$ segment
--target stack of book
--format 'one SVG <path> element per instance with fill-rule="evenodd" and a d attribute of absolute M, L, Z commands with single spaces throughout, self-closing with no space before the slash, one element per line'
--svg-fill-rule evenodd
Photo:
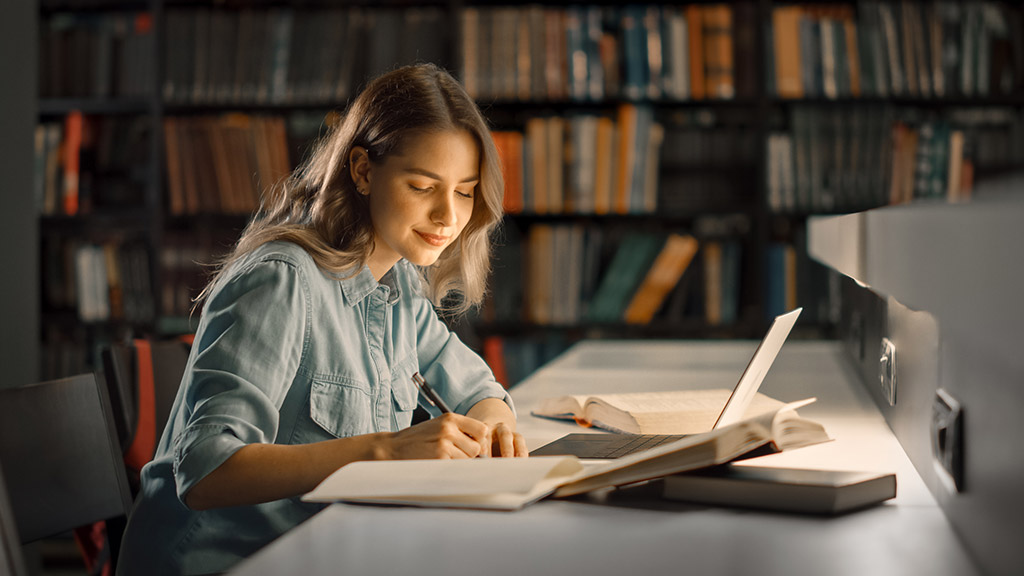
<path fill-rule="evenodd" d="M 1018 57 L 1024 47 L 1024 21 L 1020 12 L 997 2 L 962 2 L 943 0 L 935 2 L 858 1 L 856 16 L 850 5 L 780 6 L 773 9 L 771 31 L 775 65 L 770 68 L 768 92 L 786 98 L 918 97 L 923 98 L 980 97 L 1018 93 L 1024 86 L 1024 59 Z"/>
<path fill-rule="evenodd" d="M 506 186 L 504 206 L 508 213 L 568 213 L 603 214 L 652 213 L 657 209 L 659 160 L 664 130 L 655 120 L 651 107 L 622 104 L 614 117 L 590 115 L 534 117 L 527 120 L 525 132 L 494 132 L 494 138 L 502 158 Z"/>
<path fill-rule="evenodd" d="M 169 213 L 176 216 L 204 213 L 249 214 L 258 207 L 262 193 L 290 174 L 291 166 L 287 150 L 287 139 L 284 119 L 279 117 L 252 116 L 237 113 L 214 117 L 168 117 L 164 119 L 164 133 L 168 186 Z"/>
<path fill-rule="evenodd" d="M 176 8 L 167 10 L 164 54 L 166 71 L 162 87 L 163 99 L 174 104 L 286 104 L 343 102 L 354 94 L 366 79 L 389 70 L 398 65 L 423 61 L 444 64 L 444 40 L 448 35 L 446 18 L 439 7 L 393 9 L 352 7 L 321 9 L 297 9 L 284 6 L 265 9 Z"/>
<path fill-rule="evenodd" d="M 155 78 L 150 46 L 154 39 L 153 20 L 150 14 L 143 12 L 82 13 L 56 12 L 44 18 L 40 30 L 40 73 L 39 98 L 121 98 L 144 97 L 152 95 Z"/>
<path fill-rule="evenodd" d="M 154 315 L 154 304 L 152 296 L 151 273 L 148 255 L 144 245 L 134 241 L 109 240 L 104 242 L 88 242 L 63 238 L 53 234 L 45 237 L 42 247 L 45 258 L 42 281 L 44 302 L 48 310 L 74 310 L 78 319 L 86 323 L 121 321 L 137 325 L 152 322 Z"/>
<path fill-rule="evenodd" d="M 36 126 L 34 144 L 34 194 L 39 213 L 44 216 L 72 216 L 94 212 L 136 209 L 143 207 L 146 174 L 144 168 L 148 160 L 150 130 L 146 118 L 130 116 L 99 117 L 85 115 L 78 111 L 72 111 L 59 121 L 45 121 Z"/>
<path fill-rule="evenodd" d="M 687 100 L 748 98 L 753 96 L 754 65 L 760 52 L 755 45 L 756 20 L 753 3 L 675 6 L 652 5 L 543 7 L 469 7 L 462 9 L 462 78 L 471 96 L 483 100 L 540 101 L 625 99 L 634 100 Z"/>

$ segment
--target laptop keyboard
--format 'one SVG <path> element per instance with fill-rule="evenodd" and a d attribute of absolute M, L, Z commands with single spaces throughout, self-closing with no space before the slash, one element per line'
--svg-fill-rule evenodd
<path fill-rule="evenodd" d="M 612 459 L 652 448 L 685 437 L 685 435 L 645 435 L 572 433 L 531 451 L 530 454 L 535 456 L 546 455 L 573 455 L 585 459 Z"/>
<path fill-rule="evenodd" d="M 646 450 L 670 442 L 683 438 L 685 436 L 679 435 L 659 435 L 648 434 L 644 435 L 629 435 L 624 437 L 621 442 L 616 442 L 608 443 L 606 449 L 603 453 L 599 450 L 589 457 L 596 458 L 607 458 L 611 459 Z"/>

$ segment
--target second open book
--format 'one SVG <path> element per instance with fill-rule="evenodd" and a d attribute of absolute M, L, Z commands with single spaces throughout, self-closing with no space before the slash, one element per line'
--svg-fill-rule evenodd
<path fill-rule="evenodd" d="M 829 437 L 819 423 L 798 416 L 796 409 L 813 401 L 809 399 L 784 405 L 779 408 L 716 430 L 694 435 L 644 451 L 601 464 L 585 466 L 574 456 L 519 458 L 484 458 L 460 460 L 411 460 L 354 462 L 336 471 L 302 499 L 311 502 L 341 501 L 426 506 L 515 510 L 547 496 L 562 497 L 576 495 L 602 488 L 624 485 L 765 454 L 769 454 L 827 441 Z"/>

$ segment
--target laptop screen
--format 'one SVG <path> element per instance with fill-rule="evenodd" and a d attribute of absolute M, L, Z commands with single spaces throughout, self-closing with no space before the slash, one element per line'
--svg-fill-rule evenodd
<path fill-rule="evenodd" d="M 739 381 L 726 403 L 713 428 L 717 429 L 742 420 L 752 399 L 760 387 L 766 374 L 774 362 L 803 308 L 798 308 L 790 312 L 777 316 L 774 320 L 766 336 L 760 343 Z"/>

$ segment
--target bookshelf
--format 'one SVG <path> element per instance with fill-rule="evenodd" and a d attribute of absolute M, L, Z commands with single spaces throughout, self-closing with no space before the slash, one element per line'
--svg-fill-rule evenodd
<path fill-rule="evenodd" d="M 259 189 L 286 174 L 366 77 L 416 59 L 434 61 L 459 75 L 491 122 L 508 171 L 507 217 L 496 251 L 492 298 L 465 326 L 472 342 L 491 354 L 501 351 L 511 382 L 579 338 L 760 338 L 774 312 L 797 305 L 806 307 L 798 335 L 831 336 L 837 317 L 838 280 L 806 257 L 804 225 L 809 214 L 849 212 L 883 204 L 968 195 L 972 182 L 1024 162 L 1024 53 L 1020 10 L 1002 4 L 951 2 L 688 2 L 645 5 L 441 1 L 411 6 L 404 2 L 233 2 L 210 4 L 183 0 L 107 1 L 45 1 L 39 8 L 41 62 L 37 166 L 42 279 L 43 363 L 65 371 L 90 364 L 96 345 L 135 334 L 169 335 L 190 330 L 190 298 L 204 283 L 201 266 L 229 247 L 255 205 Z M 648 324 L 633 324 L 587 310 L 623 240 L 639 232 L 692 234 L 702 248 Z M 57 291 L 76 275 L 76 258 L 109 263 L 120 273 L 121 309 L 82 311 L 83 294 Z M 47 160 L 81 129 L 78 212 L 70 214 L 63 201 L 63 173 Z M 92 295 L 110 293 L 118 275 L 96 274 Z M 654 249 L 636 258 L 654 261 Z M 949 179 L 956 157 L 956 187 Z"/>

